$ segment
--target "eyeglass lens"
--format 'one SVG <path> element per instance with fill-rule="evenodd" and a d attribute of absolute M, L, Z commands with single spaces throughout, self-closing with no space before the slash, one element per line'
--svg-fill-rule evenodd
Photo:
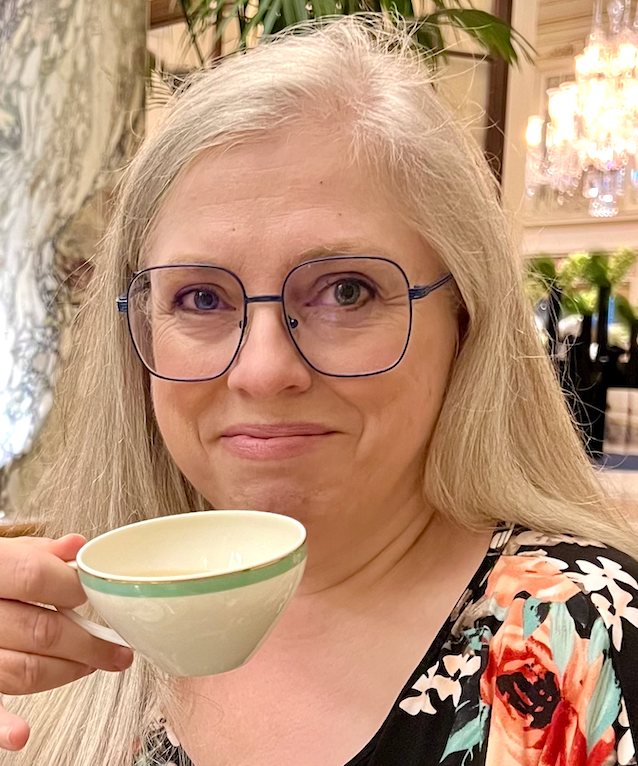
<path fill-rule="evenodd" d="M 283 309 L 290 336 L 301 354 L 312 367 L 326 375 L 355 376 L 381 372 L 395 365 L 404 353 L 410 331 L 411 309 L 409 286 L 401 269 L 393 263 L 380 259 L 359 257 L 327 259 L 310 262 L 294 269 L 287 277 L 283 290 Z M 211 266 L 171 266 L 146 270 L 136 276 L 129 291 L 129 320 L 134 343 L 145 365 L 158 376 L 185 381 L 218 377 L 228 369 L 241 345 L 245 312 L 245 295 L 240 279 L 226 270 Z"/>

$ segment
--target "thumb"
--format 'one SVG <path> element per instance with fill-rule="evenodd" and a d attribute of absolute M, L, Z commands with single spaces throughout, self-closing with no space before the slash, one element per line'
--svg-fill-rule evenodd
<path fill-rule="evenodd" d="M 0 749 L 15 751 L 22 749 L 25 745 L 28 739 L 30 731 L 27 723 L 22 719 L 10 713 L 0 703 Z"/>
<path fill-rule="evenodd" d="M 27 537 L 17 538 L 16 541 L 26 545 L 33 546 L 46 551 L 56 556 L 64 561 L 72 561 L 76 556 L 81 547 L 86 543 L 86 538 L 79 534 L 72 533 L 57 539 L 33 537 Z"/>

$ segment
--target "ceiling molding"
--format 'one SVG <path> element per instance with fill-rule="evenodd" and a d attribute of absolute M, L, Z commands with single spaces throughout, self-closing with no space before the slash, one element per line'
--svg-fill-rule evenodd
<path fill-rule="evenodd" d="M 545 60 L 572 57 L 582 52 L 587 38 L 590 32 L 593 7 L 593 0 L 540 0 L 536 45 L 540 60 Z"/>
<path fill-rule="evenodd" d="M 524 255 L 534 255 L 540 253 L 546 253 L 554 255 L 566 255 L 574 252 L 599 249 L 612 250 L 622 247 L 638 248 L 638 228 L 635 217 L 623 217 L 619 219 L 593 219 L 568 221 L 557 225 L 525 226 L 523 234 L 522 251 Z"/>

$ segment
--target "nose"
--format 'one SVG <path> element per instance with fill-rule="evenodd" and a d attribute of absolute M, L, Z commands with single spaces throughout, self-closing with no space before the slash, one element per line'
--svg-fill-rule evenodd
<path fill-rule="evenodd" d="M 243 392 L 254 398 L 267 400 L 283 393 L 300 393 L 308 389 L 312 382 L 312 371 L 297 351 L 284 324 L 281 305 L 249 305 L 248 312 L 248 323 L 239 353 L 228 373 L 227 382 L 229 389 Z"/>

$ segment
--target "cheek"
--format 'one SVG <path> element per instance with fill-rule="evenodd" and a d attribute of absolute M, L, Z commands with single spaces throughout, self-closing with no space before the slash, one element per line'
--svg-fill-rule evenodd
<path fill-rule="evenodd" d="M 436 337 L 429 333 L 413 338 L 403 360 L 395 370 L 378 377 L 378 388 L 374 390 L 374 378 L 369 379 L 367 418 L 370 438 L 374 440 L 381 439 L 386 444 L 393 444 L 395 449 L 402 454 L 404 460 L 412 458 L 417 452 L 421 458 L 424 448 L 431 436 L 444 399 L 456 349 L 456 339 L 455 328 L 445 327 Z"/>
<path fill-rule="evenodd" d="M 192 390 L 197 384 L 181 384 L 154 378 L 151 385 L 152 400 L 156 419 L 163 438 L 169 452 L 182 472 L 189 478 L 193 467 L 202 459 L 202 449 L 198 434 L 198 423 L 200 418 L 202 397 Z"/>
<path fill-rule="evenodd" d="M 358 411 L 361 424 L 360 438 L 357 448 L 359 460 L 363 463 L 369 463 L 377 469 L 380 461 L 390 472 L 398 473 L 407 466 L 422 460 L 440 410 L 446 388 L 447 374 L 444 363 L 432 368 L 424 367 L 422 358 L 417 365 L 411 366 L 407 357 L 396 369 L 376 378 L 360 379 L 350 387 L 339 384 L 339 396 Z M 390 471 L 391 466 L 397 469 Z"/>

